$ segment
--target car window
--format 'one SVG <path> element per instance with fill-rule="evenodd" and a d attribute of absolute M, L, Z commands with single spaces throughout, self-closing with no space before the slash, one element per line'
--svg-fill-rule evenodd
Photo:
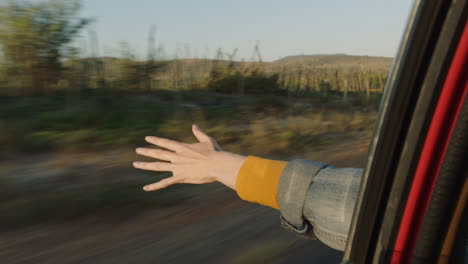
<path fill-rule="evenodd" d="M 190 126 L 194 123 L 216 140 L 225 151 L 285 161 L 299 158 L 327 163 L 337 167 L 365 167 L 378 110 L 411 6 L 411 1 L 378 2 L 366 0 L 352 2 L 308 1 L 133 1 L 12 0 L 0 2 L 0 147 L 0 218 L 3 247 L 0 256 L 7 263 L 119 262 L 124 263 L 146 263 L 156 259 L 162 262 L 234 262 L 243 263 L 274 262 L 287 263 L 339 261 L 343 254 L 318 242 L 305 240 L 280 229 L 277 210 L 241 201 L 236 193 L 219 183 L 200 185 L 178 184 L 153 193 L 143 192 L 142 186 L 166 178 L 168 173 L 137 171 L 131 165 L 137 158 L 135 148 L 150 145 L 143 140 L 147 136 L 157 136 L 185 142 L 196 142 Z"/>

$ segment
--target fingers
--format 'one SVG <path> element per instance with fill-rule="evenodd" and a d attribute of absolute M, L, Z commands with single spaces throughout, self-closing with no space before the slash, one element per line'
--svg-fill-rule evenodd
<path fill-rule="evenodd" d="M 156 171 L 173 171 L 174 169 L 174 164 L 165 162 L 137 162 L 139 161 L 135 162 L 134 161 L 133 166 L 136 168 L 145 170 Z"/>
<path fill-rule="evenodd" d="M 206 134 L 195 124 L 193 124 L 192 127 L 192 131 L 194 135 L 197 139 L 198 141 L 203 143 L 204 142 L 212 142 L 211 136 L 210 138 L 207 134 Z"/>
<path fill-rule="evenodd" d="M 173 152 L 163 150 L 159 149 L 138 148 L 137 148 L 136 151 L 137 154 L 153 158 L 161 160 L 168 161 L 172 162 L 176 160 L 177 158 L 176 154 Z"/>
<path fill-rule="evenodd" d="M 179 178 L 173 176 L 162 180 L 158 182 L 144 186 L 143 189 L 146 191 L 153 191 L 168 187 L 169 186 L 178 183 L 182 183 L 183 179 Z"/>
<path fill-rule="evenodd" d="M 184 150 L 186 150 L 186 146 L 183 143 L 168 139 L 156 137 L 148 136 L 144 138 L 147 142 L 164 148 L 175 151 L 176 152 L 180 152 Z"/>

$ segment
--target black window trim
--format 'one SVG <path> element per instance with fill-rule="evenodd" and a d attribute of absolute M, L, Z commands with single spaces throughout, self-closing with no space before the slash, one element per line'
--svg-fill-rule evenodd
<path fill-rule="evenodd" d="M 403 37 L 386 86 L 369 152 L 369 156 L 362 180 L 360 192 L 351 227 L 347 246 L 342 263 L 357 263 L 386 262 L 388 250 L 392 248 L 398 229 L 398 225 L 417 161 L 436 100 L 457 41 L 456 36 L 461 34 L 462 27 L 459 25 L 465 23 L 467 1 L 421 0 L 414 2 Z M 455 38 L 446 39 L 450 34 Z M 446 23 L 447 17 L 451 19 Z"/>

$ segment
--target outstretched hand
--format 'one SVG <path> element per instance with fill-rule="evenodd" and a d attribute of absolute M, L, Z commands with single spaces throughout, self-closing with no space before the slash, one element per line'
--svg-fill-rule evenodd
<path fill-rule="evenodd" d="M 136 149 L 137 154 L 157 159 L 162 161 L 148 162 L 134 162 L 133 167 L 140 169 L 154 171 L 171 171 L 173 176 L 167 178 L 155 183 L 144 186 L 144 190 L 148 191 L 152 191 L 164 188 L 177 183 L 202 184 L 218 181 L 235 190 L 235 186 L 238 172 L 246 157 L 239 155 L 223 151 L 219 145 L 214 139 L 207 135 L 197 126 L 193 124 L 192 132 L 199 142 L 195 143 L 184 143 L 168 139 L 151 136 L 144 138 L 147 142 L 168 150 L 159 149 L 141 148 Z"/>

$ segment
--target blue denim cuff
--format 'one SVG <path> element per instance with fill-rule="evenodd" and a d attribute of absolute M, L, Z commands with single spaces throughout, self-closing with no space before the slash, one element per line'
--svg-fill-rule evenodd
<path fill-rule="evenodd" d="M 282 216 L 291 224 L 295 226 L 302 226 L 304 223 L 303 209 L 309 188 L 313 181 L 314 177 L 319 171 L 328 166 L 328 164 L 298 159 L 289 162 L 283 170 L 278 187 L 278 202 Z"/>
<path fill-rule="evenodd" d="M 312 230 L 313 229 L 311 225 L 305 221 L 302 222 L 304 223 L 300 226 L 296 226 L 290 223 L 280 214 L 280 218 L 281 226 L 287 230 L 291 231 L 300 236 L 304 238 L 309 239 L 316 240 L 317 238 Z"/>

